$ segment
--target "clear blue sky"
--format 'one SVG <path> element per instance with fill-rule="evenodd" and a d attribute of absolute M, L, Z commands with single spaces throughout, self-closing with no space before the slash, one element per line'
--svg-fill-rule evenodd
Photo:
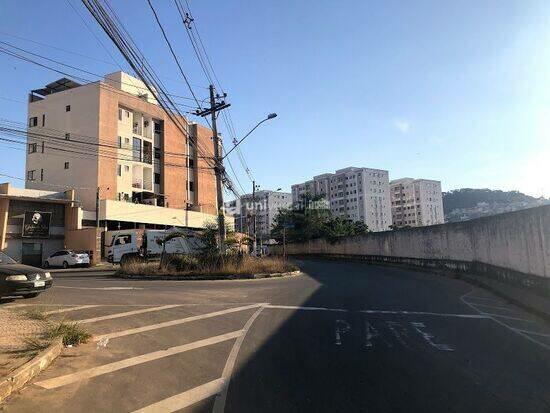
<path fill-rule="evenodd" d="M 350 165 L 389 169 L 391 179 L 405 176 L 441 179 L 444 190 L 466 187 L 518 190 L 534 195 L 550 196 L 550 1 L 449 1 L 291 0 L 208 1 L 189 0 L 196 22 L 222 85 L 229 94 L 237 134 L 241 136 L 270 111 L 280 115 L 253 133 L 241 147 L 254 176 L 264 189 L 283 187 Z M 5 36 L 4 32 L 57 46 L 109 62 L 109 57 L 65 0 L 36 1 L 6 0 L 0 3 L 2 22 L 0 39 L 101 74 L 115 71 L 118 67 Z M 173 94 L 189 95 L 166 48 L 145 0 L 111 0 L 114 9 Z M 26 121 L 26 104 L 1 99 L 8 98 L 24 102 L 28 91 L 58 78 L 56 74 L 0 54 L 0 117 Z M 207 86 L 171 0 L 153 0 L 192 84 Z M 24 176 L 24 152 L 0 146 L 0 173 Z M 70 0 L 120 63 L 124 61 L 79 2 Z M 242 185 L 248 190 L 252 187 L 237 156 L 230 157 Z M 194 91 L 206 98 L 207 90 L 198 86 Z"/>

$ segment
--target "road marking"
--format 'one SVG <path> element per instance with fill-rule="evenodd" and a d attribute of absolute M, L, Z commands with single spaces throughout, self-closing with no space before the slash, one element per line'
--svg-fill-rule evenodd
<path fill-rule="evenodd" d="M 157 307 L 141 309 L 142 310 L 134 310 L 126 312 L 112 314 L 110 315 L 102 316 L 81 320 L 75 320 L 80 324 L 84 324 L 113 319 L 118 318 L 136 315 L 145 313 L 152 312 L 160 311 L 177 307 L 180 306 L 176 304 L 174 305 L 168 305 Z"/>
<path fill-rule="evenodd" d="M 86 379 L 88 379 L 130 367 L 170 356 L 203 347 L 212 345 L 236 338 L 243 334 L 243 330 L 239 330 L 216 336 L 182 345 L 129 358 L 123 360 L 84 370 L 74 373 L 42 381 L 35 384 L 46 389 L 52 389 Z"/>
<path fill-rule="evenodd" d="M 523 332 L 510 326 L 505 323 L 486 313 L 482 314 L 489 315 L 492 320 L 498 324 L 517 334 L 538 345 L 550 351 L 550 346 L 537 340 Z M 475 290 L 473 289 L 468 293 L 464 294 L 460 299 L 463 303 L 467 305 L 471 308 L 481 313 L 476 307 L 468 302 L 465 298 Z M 498 316 L 501 317 L 503 316 Z"/>
<path fill-rule="evenodd" d="M 99 307 L 99 305 L 84 305 L 80 306 L 66 308 L 62 308 L 62 309 L 48 311 L 43 314 L 50 315 L 67 312 L 90 308 Z"/>
<path fill-rule="evenodd" d="M 361 313 L 372 314 L 387 314 L 410 315 L 426 315 L 446 317 L 468 318 L 479 319 L 490 318 L 489 316 L 478 314 L 462 314 L 442 313 L 419 311 L 397 310 L 362 310 Z"/>
<path fill-rule="evenodd" d="M 503 304 L 505 303 L 501 300 L 490 298 L 484 297 L 472 296 L 468 296 L 468 299 L 474 299 L 487 301 Z"/>
<path fill-rule="evenodd" d="M 76 287 L 59 285 L 55 284 L 54 287 L 57 288 L 73 289 L 88 290 L 104 290 L 108 291 L 113 290 L 113 291 L 120 290 L 142 290 L 145 288 L 139 287 L 127 287 L 119 286 L 121 287 L 116 286 L 112 287 Z"/>
<path fill-rule="evenodd" d="M 273 309 L 283 309 L 296 310 L 317 311 L 323 311 L 344 312 L 348 312 L 348 310 L 344 309 L 339 309 L 320 307 L 306 307 L 298 306 L 276 305 L 268 305 L 264 307 L 266 308 Z"/>
<path fill-rule="evenodd" d="M 341 346 L 340 345 L 342 344 L 341 337 L 344 334 L 351 330 L 351 327 L 349 323 L 344 320 L 336 320 L 335 325 L 335 345 Z"/>
<path fill-rule="evenodd" d="M 150 405 L 135 411 L 132 413 L 145 413 L 168 412 L 172 412 L 183 409 L 193 404 L 219 393 L 223 389 L 224 380 L 219 378 L 179 394 Z"/>
<path fill-rule="evenodd" d="M 537 332 L 532 331 L 528 330 L 514 328 L 514 329 L 516 332 L 520 332 L 528 334 L 535 335 L 543 337 L 549 337 L 550 339 L 550 334 L 543 333 Z"/>
<path fill-rule="evenodd" d="M 482 312 L 481 313 L 492 318 L 496 317 L 501 318 L 517 321 L 527 322 L 531 323 L 535 323 L 535 321 L 533 320 L 526 319 L 515 317 L 508 316 L 497 314 Z"/>
<path fill-rule="evenodd" d="M 396 339 L 403 347 L 408 348 L 409 348 L 409 346 L 404 338 L 408 338 L 408 336 L 406 328 L 398 322 L 392 321 L 386 321 L 386 323 L 389 329 L 392 333 Z"/>
<path fill-rule="evenodd" d="M 220 392 L 223 386 L 223 379 L 216 379 L 192 389 L 152 404 L 135 411 L 132 413 L 145 413 L 168 412 L 174 412 L 183 409 L 214 395 Z"/>
<path fill-rule="evenodd" d="M 470 302 L 470 304 L 475 306 L 478 307 L 493 308 L 491 309 L 503 310 L 511 312 L 517 312 L 517 311 L 508 307 L 497 306 Z"/>
<path fill-rule="evenodd" d="M 245 306 L 232 308 L 214 312 L 184 318 L 145 326 L 96 336 L 92 339 L 95 341 L 99 341 L 105 338 L 111 339 L 145 332 L 162 328 L 169 327 L 190 322 L 214 317 L 235 312 L 243 311 L 261 306 L 263 304 L 256 304 Z"/>
<path fill-rule="evenodd" d="M 258 310 L 248 319 L 242 330 L 243 334 L 236 340 L 232 348 L 229 356 L 222 372 L 222 388 L 215 399 L 212 413 L 224 413 L 228 389 L 233 371 L 239 351 L 243 343 L 245 338 L 253 323 L 266 306 L 266 304 L 262 304 Z"/>
<path fill-rule="evenodd" d="M 420 322 L 411 322 L 411 324 L 415 330 L 419 333 L 428 344 L 432 346 L 441 351 L 455 351 L 452 347 L 446 344 L 438 343 L 433 340 L 434 336 L 430 332 L 426 331 L 426 327 L 424 323 Z"/>

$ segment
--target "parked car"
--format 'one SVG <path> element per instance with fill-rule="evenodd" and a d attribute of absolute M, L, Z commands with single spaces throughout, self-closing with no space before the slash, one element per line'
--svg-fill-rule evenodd
<path fill-rule="evenodd" d="M 89 255 L 85 252 L 76 252 L 72 250 L 61 250 L 54 253 L 47 258 L 44 263 L 44 268 L 55 267 L 59 267 L 68 268 L 72 266 L 90 266 L 90 259 Z"/>
<path fill-rule="evenodd" d="M 50 273 L 38 268 L 26 265 L 20 264 L 3 252 L 0 252 L 0 297 L 5 296 L 23 296 L 23 298 L 30 298 L 38 296 L 39 294 L 52 286 L 52 278 Z"/>

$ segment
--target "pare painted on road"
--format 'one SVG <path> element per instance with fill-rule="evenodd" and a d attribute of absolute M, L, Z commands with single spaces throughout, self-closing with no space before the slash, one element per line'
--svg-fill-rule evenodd
<path fill-rule="evenodd" d="M 421 346 L 431 350 L 450 352 L 455 350 L 453 346 L 439 341 L 431 331 L 429 326 L 424 322 L 411 322 L 379 319 L 373 320 L 365 319 L 363 324 L 356 327 L 362 329 L 361 337 L 364 342 L 362 346 L 366 351 L 371 351 L 381 347 L 390 348 L 404 348 L 408 349 Z M 334 325 L 334 345 L 342 346 L 350 343 L 359 335 L 349 334 L 354 327 L 351 322 L 337 318 Z"/>

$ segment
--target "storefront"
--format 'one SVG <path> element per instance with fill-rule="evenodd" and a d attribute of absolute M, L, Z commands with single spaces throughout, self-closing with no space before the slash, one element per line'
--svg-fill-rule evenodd
<path fill-rule="evenodd" d="M 25 264 L 36 266 L 41 266 L 45 258 L 53 253 L 66 247 L 65 238 L 67 223 L 70 227 L 75 206 L 72 197 L 72 191 L 62 192 L 55 192 L 13 188 L 6 184 L 0 184 L 0 249 L 16 260 Z"/>

